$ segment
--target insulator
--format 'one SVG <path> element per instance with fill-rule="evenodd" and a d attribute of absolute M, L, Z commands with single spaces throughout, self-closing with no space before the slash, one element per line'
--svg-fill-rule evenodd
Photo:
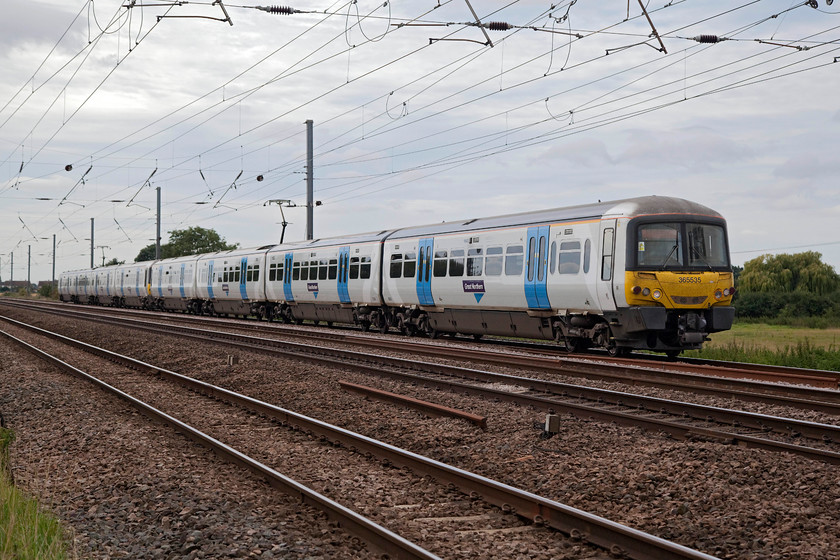
<path fill-rule="evenodd" d="M 719 43 L 722 39 L 715 35 L 698 35 L 692 39 L 700 43 Z"/>
<path fill-rule="evenodd" d="M 504 22 L 489 22 L 483 25 L 486 28 L 495 31 L 504 31 L 512 29 L 513 26 L 511 24 Z"/>
<path fill-rule="evenodd" d="M 257 9 L 270 13 L 274 14 L 291 15 L 297 12 L 290 7 L 284 6 L 268 6 L 264 7 L 260 5 Z"/>

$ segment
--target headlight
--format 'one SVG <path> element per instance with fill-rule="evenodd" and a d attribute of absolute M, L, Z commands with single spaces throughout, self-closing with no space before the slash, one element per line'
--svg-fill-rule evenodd
<path fill-rule="evenodd" d="M 655 290 L 654 290 L 652 294 L 654 299 L 660 299 L 661 295 L 661 291 L 657 289 Z"/>
<path fill-rule="evenodd" d="M 723 294 L 720 290 L 716 290 L 714 294 L 716 300 L 720 300 L 723 296 Z"/>

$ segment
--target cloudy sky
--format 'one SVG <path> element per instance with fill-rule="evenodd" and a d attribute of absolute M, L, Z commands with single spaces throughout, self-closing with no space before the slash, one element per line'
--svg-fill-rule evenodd
<path fill-rule="evenodd" d="M 246 247 L 279 242 L 281 211 L 268 200 L 286 199 L 299 206 L 284 208 L 287 240 L 303 239 L 305 231 L 306 120 L 314 121 L 315 233 L 319 237 L 655 194 L 688 198 L 716 209 L 728 219 L 734 264 L 768 253 L 817 251 L 840 272 L 840 3 L 769 0 L 651 0 L 647 3 L 580 0 L 571 2 L 430 0 L 405 2 L 304 2 L 289 6 L 295 13 L 270 13 L 249 0 L 233 3 L 193 2 L 171 5 L 109 0 L 5 0 L 0 39 L 0 278 L 8 280 L 13 252 L 15 280 L 27 278 L 27 253 L 31 251 L 31 281 L 51 278 L 53 235 L 57 236 L 56 272 L 90 266 L 91 218 L 94 225 L 95 260 L 131 260 L 155 238 L 156 188 L 161 190 L 163 232 L 195 226 L 214 229 L 228 241 Z"/>

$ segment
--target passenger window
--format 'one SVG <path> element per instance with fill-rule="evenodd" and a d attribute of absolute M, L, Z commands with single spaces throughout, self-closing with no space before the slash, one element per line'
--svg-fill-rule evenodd
<path fill-rule="evenodd" d="M 359 257 L 351 257 L 350 261 L 350 265 L 349 274 L 350 279 L 359 279 Z"/>
<path fill-rule="evenodd" d="M 300 279 L 303 280 L 309 280 L 309 265 L 308 261 L 303 261 L 301 264 L 301 268 Z"/>
<path fill-rule="evenodd" d="M 363 279 L 369 279 L 371 276 L 371 256 L 366 256 L 362 257 L 361 256 L 360 276 Z"/>
<path fill-rule="evenodd" d="M 447 259 L 448 255 L 447 251 L 435 251 L 434 255 L 433 270 L 433 275 L 436 277 L 445 277 L 447 272 Z"/>
<path fill-rule="evenodd" d="M 485 259 L 485 274 L 488 276 L 499 276 L 502 274 L 503 266 L 503 247 L 489 247 L 487 250 L 487 255 Z"/>
<path fill-rule="evenodd" d="M 328 279 L 332 280 L 337 279 L 338 275 L 338 263 L 337 259 L 329 259 Z"/>
<path fill-rule="evenodd" d="M 505 275 L 510 276 L 518 276 L 522 274 L 524 258 L 524 248 L 521 244 L 507 247 L 505 261 Z"/>
<path fill-rule="evenodd" d="M 292 280 L 299 280 L 300 278 L 300 262 L 294 262 L 293 265 L 292 276 Z"/>
<path fill-rule="evenodd" d="M 318 278 L 320 280 L 326 280 L 328 276 L 328 263 L 327 259 L 321 259 L 319 263 L 319 267 Z"/>
<path fill-rule="evenodd" d="M 413 278 L 415 274 L 416 270 L 417 261 L 417 257 L 416 253 L 406 253 L 404 257 L 403 270 L 403 277 L 408 278 Z"/>
<path fill-rule="evenodd" d="M 467 268 L 467 276 L 473 277 L 482 275 L 484 260 L 482 248 L 468 249 Z"/>
<path fill-rule="evenodd" d="M 454 277 L 459 277 L 463 276 L 465 262 L 463 250 L 452 250 L 450 254 L 449 265 L 449 276 Z"/>
<path fill-rule="evenodd" d="M 390 278 L 400 278 L 402 274 L 402 254 L 391 254 L 390 273 Z"/>
<path fill-rule="evenodd" d="M 568 242 L 561 242 L 560 249 L 558 271 L 559 274 L 577 274 L 580 269 L 580 241 L 570 241 Z"/>

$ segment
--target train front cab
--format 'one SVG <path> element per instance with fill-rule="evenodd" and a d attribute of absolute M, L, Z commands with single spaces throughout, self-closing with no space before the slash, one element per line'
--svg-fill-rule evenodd
<path fill-rule="evenodd" d="M 710 333 L 730 329 L 734 318 L 732 300 L 735 290 L 729 255 L 726 224 L 723 219 L 711 216 L 676 214 L 637 217 L 627 221 L 623 232 L 626 244 L 623 291 L 617 284 L 620 278 L 613 279 L 618 314 L 611 327 L 618 347 L 656 350 L 675 355 L 683 350 L 700 348 Z"/>

